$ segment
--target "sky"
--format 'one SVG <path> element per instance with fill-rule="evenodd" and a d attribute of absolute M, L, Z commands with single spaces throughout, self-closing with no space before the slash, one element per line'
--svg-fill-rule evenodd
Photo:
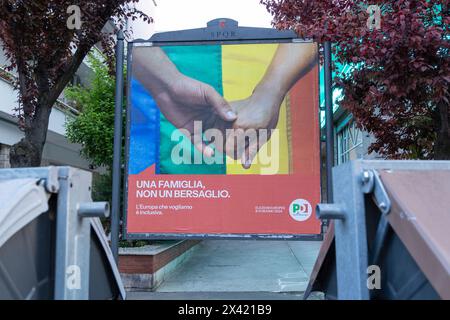
<path fill-rule="evenodd" d="M 133 32 L 133 38 L 149 39 L 153 33 L 158 32 L 197 28 L 206 27 L 207 22 L 216 18 L 230 18 L 238 21 L 240 26 L 261 27 L 271 27 L 271 16 L 263 5 L 259 4 L 260 0 L 139 0 L 138 8 L 154 18 L 154 23 L 150 25 L 142 22 L 136 22 L 132 24 Z"/>

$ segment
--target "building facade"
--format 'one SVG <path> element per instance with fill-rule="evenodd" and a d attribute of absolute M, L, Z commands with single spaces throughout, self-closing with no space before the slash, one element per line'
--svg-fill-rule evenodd
<path fill-rule="evenodd" d="M 344 110 L 338 108 L 334 115 L 335 123 L 334 122 L 335 134 L 335 139 L 334 143 L 335 149 L 334 153 L 335 157 L 334 164 L 339 165 L 354 160 L 360 159 L 373 160 L 380 159 L 379 155 L 375 153 L 368 153 L 369 146 L 374 142 L 373 136 L 357 128 L 356 124 L 351 114 Z"/>
<path fill-rule="evenodd" d="M 87 170 L 91 170 L 90 163 L 80 155 L 80 145 L 74 144 L 69 142 L 66 137 L 66 122 L 77 116 L 78 111 L 66 104 L 62 95 L 59 100 L 52 110 L 50 117 L 49 128 L 47 136 L 47 141 L 44 148 L 41 166 L 58 165 L 67 165 Z M 15 117 L 14 109 L 18 106 L 18 98 L 17 93 L 13 88 L 11 80 L 15 77 L 15 73 L 10 73 L 5 71 L 4 67 L 7 63 L 5 56 L 0 44 L 0 168 L 6 168 L 10 167 L 9 156 L 10 147 L 21 140 L 25 134 L 18 127 L 17 117 Z M 90 68 L 83 63 L 76 75 L 75 78 L 78 83 L 82 83 L 88 81 L 90 72 Z"/>

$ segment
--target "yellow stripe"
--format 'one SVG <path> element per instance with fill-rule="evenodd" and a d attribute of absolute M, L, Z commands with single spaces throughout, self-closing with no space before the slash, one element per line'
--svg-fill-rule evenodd
<path fill-rule="evenodd" d="M 255 87 L 260 81 L 264 75 L 273 57 L 278 45 L 276 44 L 247 44 L 245 45 L 226 45 L 222 46 L 222 72 L 224 95 L 225 99 L 230 102 L 248 98 L 252 93 Z M 233 160 L 227 156 L 227 174 L 268 174 L 268 172 L 275 174 L 289 174 L 289 162 L 287 128 L 286 102 L 284 101 L 281 108 L 279 120 L 277 127 L 279 133 L 279 137 L 273 136 L 271 140 L 262 147 L 259 154 L 270 155 L 270 150 L 277 150 L 276 146 L 271 143 L 277 143 L 279 147 L 277 157 L 271 158 L 279 161 L 273 161 L 268 165 L 262 165 L 259 161 L 248 170 L 244 170 L 241 165 L 239 160 Z M 268 170 L 271 164 L 275 170 Z M 275 142 L 279 138 L 279 143 Z"/>

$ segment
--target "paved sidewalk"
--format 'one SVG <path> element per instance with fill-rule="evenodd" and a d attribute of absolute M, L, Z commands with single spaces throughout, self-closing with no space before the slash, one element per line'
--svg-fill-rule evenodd
<path fill-rule="evenodd" d="M 298 299 L 307 286 L 321 243 L 316 241 L 267 241 L 207 240 L 200 243 L 189 260 L 185 263 L 153 293 L 129 293 L 129 299 L 161 298 L 174 299 L 210 297 L 208 298 L 223 297 L 248 298 L 250 293 L 262 299 L 266 298 L 273 299 L 276 295 L 281 299 Z"/>

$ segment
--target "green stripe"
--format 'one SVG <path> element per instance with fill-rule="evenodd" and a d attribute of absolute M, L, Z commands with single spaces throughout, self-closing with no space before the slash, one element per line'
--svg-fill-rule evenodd
<path fill-rule="evenodd" d="M 222 73 L 222 53 L 221 46 L 171 46 L 162 48 L 177 67 L 179 71 L 185 75 L 208 84 L 215 88 L 223 96 Z M 177 165 L 172 162 L 171 157 L 172 150 L 179 143 L 171 141 L 172 134 L 176 129 L 161 113 L 160 120 L 160 147 L 159 164 L 158 168 L 160 174 L 226 174 L 226 163 L 224 157 L 222 164 L 215 164 L 209 165 L 203 162 L 200 164 L 183 164 Z M 199 158 L 199 153 L 187 139 L 184 139 L 183 146 L 183 150 L 190 150 L 191 163 L 193 163 L 195 152 Z"/>

